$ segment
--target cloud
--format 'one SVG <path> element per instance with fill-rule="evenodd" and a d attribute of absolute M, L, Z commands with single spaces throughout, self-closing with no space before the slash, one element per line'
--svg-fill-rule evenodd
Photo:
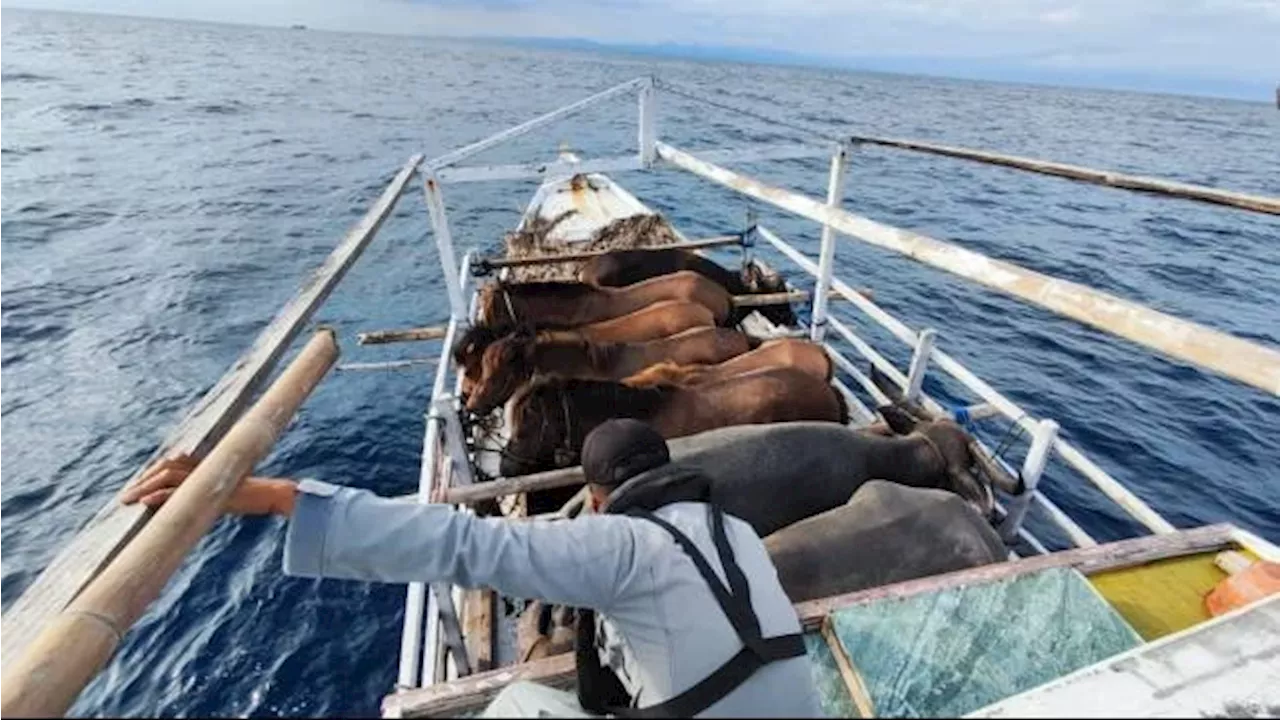
<path fill-rule="evenodd" d="M 1074 7 L 1067 7 L 1044 12 L 1039 16 L 1042 22 L 1053 25 L 1064 25 L 1073 23 L 1080 19 L 1080 13 L 1078 9 Z"/>
<path fill-rule="evenodd" d="M 25 0 L 26 5 L 255 23 L 288 24 L 300 21 L 317 28 L 435 35 L 576 37 L 604 42 L 742 46 L 835 57 L 902 56 L 976 58 L 1133 71 L 1170 71 L 1274 83 L 1280 72 L 1280 53 L 1275 52 L 1280 31 L 1280 0 L 894 0 L 808 0 L 801 2 L 777 0 L 150 0 Z"/>

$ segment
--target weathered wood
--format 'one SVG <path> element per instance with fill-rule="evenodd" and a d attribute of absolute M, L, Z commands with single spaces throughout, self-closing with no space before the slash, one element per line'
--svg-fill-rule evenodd
<path fill-rule="evenodd" d="M 62 715 L 110 658 L 125 634 L 158 596 L 188 554 L 220 516 L 227 501 L 242 480 L 271 449 L 282 431 L 339 355 L 333 331 L 319 331 L 260 399 L 235 423 L 148 523 L 82 591 L 69 606 L 53 617 L 20 655 L 5 658 L 0 711 L 5 717 Z"/>
<path fill-rule="evenodd" d="M 862 718 L 877 718 L 873 701 L 864 681 L 854 666 L 829 617 L 821 622 L 820 633 L 832 655 L 838 670 L 850 697 Z"/>
<path fill-rule="evenodd" d="M 1218 550 L 1235 545 L 1235 528 L 1229 524 L 1219 524 L 1167 534 L 1154 535 L 974 568 L 797 604 L 796 610 L 806 630 L 819 630 L 823 621 L 832 611 L 891 597 L 906 597 L 947 588 L 988 582 L 1055 567 L 1073 567 L 1087 575 L 1134 566 L 1162 559 Z M 449 683 L 399 692 L 383 699 L 384 713 L 394 713 L 399 717 L 449 717 L 481 709 L 507 684 L 521 679 L 562 688 L 572 686 L 575 669 L 572 652 L 512 667 L 499 669 Z"/>
<path fill-rule="evenodd" d="M 463 605 L 463 626 L 466 645 L 473 671 L 477 673 L 493 669 L 494 648 L 496 640 L 496 626 L 494 622 L 496 603 L 496 595 L 492 590 L 480 588 L 465 591 Z"/>
<path fill-rule="evenodd" d="M 617 247 L 607 250 L 551 255 L 530 256 L 517 258 L 482 258 L 475 261 L 473 267 L 476 273 L 486 274 L 495 270 L 510 267 L 518 267 L 543 264 L 554 264 L 584 261 L 616 251 Z M 726 235 L 679 243 L 674 243 L 653 248 L 641 248 L 657 250 L 679 249 L 694 250 L 720 246 L 742 244 L 742 235 Z"/>
<path fill-rule="evenodd" d="M 380 330 L 358 333 L 357 338 L 358 344 L 365 345 L 385 344 L 399 342 L 411 342 L 435 340 L 444 338 L 447 331 L 447 325 L 400 329 Z"/>
<path fill-rule="evenodd" d="M 1233 545 L 1232 526 L 1228 524 L 1217 524 L 1184 531 L 1149 536 L 1021 559 L 1017 561 L 990 565 L 863 590 L 843 595 L 803 602 L 795 605 L 806 627 L 813 628 L 831 611 L 887 598 L 904 597 L 965 585 L 989 582 L 1054 567 L 1073 567 L 1086 575 L 1140 565 L 1154 560 L 1216 550 Z"/>
<path fill-rule="evenodd" d="M 1143 176 L 1137 176 L 1036 159 L 911 140 L 862 136 L 855 136 L 850 139 L 856 143 L 883 146 L 922 152 L 998 165 L 1107 186 L 1140 191 L 1222 205 L 1264 213 L 1280 215 L 1280 198 L 1254 195 Z"/>
<path fill-rule="evenodd" d="M 511 478 L 507 478 L 466 486 L 443 488 L 436 494 L 434 501 L 452 504 L 471 504 L 484 500 L 491 500 L 506 496 L 578 485 L 585 482 L 581 465 Z"/>
<path fill-rule="evenodd" d="M 182 454 L 203 457 L 221 438 L 266 381 L 293 340 L 372 239 L 423 160 L 419 155 L 409 160 L 366 213 L 243 354 L 211 390 L 202 397 L 144 466 L 164 456 Z M 62 610 L 80 591 L 148 521 L 153 513 L 138 505 L 122 506 L 113 497 L 52 560 L 41 574 L 3 615 L 3 656 L 14 659 L 52 617 Z"/>
<path fill-rule="evenodd" d="M 844 210 L 828 207 L 819 200 L 780 188 L 705 161 L 664 143 L 657 143 L 658 152 L 663 161 L 734 190 L 809 219 L 827 225 L 848 236 L 957 275 L 1180 360 L 1240 381 L 1275 395 L 1280 395 L 1280 350 L 1153 310 L 1144 306 L 1074 282 L 1044 274 L 917 233 L 884 224 Z"/>
<path fill-rule="evenodd" d="M 346 371 L 356 372 L 363 371 L 379 371 L 407 369 L 425 365 L 430 365 L 438 363 L 438 358 L 432 357 L 421 357 L 389 361 L 377 362 L 368 362 L 346 363 L 336 366 L 334 370 L 339 372 Z"/>
<path fill-rule="evenodd" d="M 481 710 L 505 687 L 513 682 L 528 681 L 559 689 L 571 689 L 575 681 L 575 663 L 573 653 L 564 653 L 514 666 L 500 668 L 446 683 L 400 691 L 384 698 L 382 706 L 383 717 L 458 717 Z"/>

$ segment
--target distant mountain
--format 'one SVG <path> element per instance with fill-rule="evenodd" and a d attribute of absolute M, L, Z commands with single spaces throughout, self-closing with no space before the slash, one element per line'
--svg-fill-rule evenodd
<path fill-rule="evenodd" d="M 812 67 L 1004 82 L 1222 97 L 1272 103 L 1276 85 L 1272 81 L 1190 76 L 1138 71 L 1060 68 L 1037 64 L 1034 60 L 912 56 L 827 56 L 751 47 L 665 43 L 642 44 L 601 42 L 580 38 L 492 37 L 482 41 L 532 48 L 626 54 L 662 58 Z"/>

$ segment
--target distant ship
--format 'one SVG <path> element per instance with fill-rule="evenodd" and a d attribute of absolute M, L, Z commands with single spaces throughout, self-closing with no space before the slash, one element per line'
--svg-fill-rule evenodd
<path fill-rule="evenodd" d="M 299 30 L 306 30 L 307 26 L 303 24 L 293 24 L 290 29 Z"/>

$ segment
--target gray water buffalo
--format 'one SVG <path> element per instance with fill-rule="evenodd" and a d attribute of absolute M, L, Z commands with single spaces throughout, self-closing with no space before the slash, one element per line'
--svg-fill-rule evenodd
<path fill-rule="evenodd" d="M 675 464 L 699 468 L 712 478 L 712 497 L 725 511 L 750 523 L 762 538 L 789 525 L 844 505 L 865 482 L 878 479 L 913 487 L 949 490 L 970 502 L 983 516 L 991 513 L 992 499 L 987 483 L 994 482 L 1003 488 L 1015 482 L 986 459 L 975 457 L 968 433 L 950 421 L 917 422 L 906 436 L 888 436 L 825 422 L 794 422 L 718 429 L 696 435 L 673 447 Z"/>
<path fill-rule="evenodd" d="M 938 490 L 910 487 L 874 479 L 861 486 L 848 503 L 789 526 L 768 536 L 764 541 L 784 589 L 793 602 L 822 598 L 1002 561 L 1008 556 L 1004 544 L 988 522 L 957 494 Z"/>

